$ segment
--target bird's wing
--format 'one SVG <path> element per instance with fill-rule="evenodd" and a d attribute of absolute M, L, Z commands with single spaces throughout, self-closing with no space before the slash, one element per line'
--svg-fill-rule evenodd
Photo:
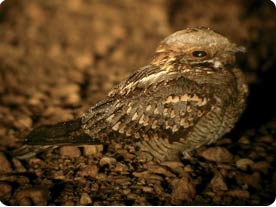
<path fill-rule="evenodd" d="M 106 133 L 113 132 L 117 132 L 131 138 L 139 138 L 153 134 L 161 135 L 163 134 L 168 135 L 173 139 L 178 139 L 192 127 L 197 123 L 197 121 L 209 111 L 215 100 L 209 88 L 203 85 L 200 85 L 182 76 L 181 73 L 163 71 L 155 69 L 154 73 L 149 74 L 146 67 L 136 73 L 111 93 L 110 98 L 91 109 L 90 113 L 83 120 L 84 128 L 93 132 L 98 123 L 104 123 L 98 129 L 97 134 L 102 130 Z M 96 114 L 100 108 L 102 111 L 102 115 L 98 122 Z"/>

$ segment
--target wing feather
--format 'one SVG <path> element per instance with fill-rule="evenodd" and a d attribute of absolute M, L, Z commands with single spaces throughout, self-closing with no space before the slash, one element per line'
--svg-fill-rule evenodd
<path fill-rule="evenodd" d="M 188 88 L 191 84 L 186 82 L 185 78 L 180 78 L 177 80 L 171 81 L 162 87 L 155 91 L 151 89 L 152 93 L 145 94 L 141 93 L 127 100 L 121 100 L 128 106 L 123 109 L 128 112 L 130 106 L 132 107 L 131 112 L 125 114 L 124 121 L 124 129 L 121 131 L 132 131 L 131 135 L 137 137 L 137 133 L 141 138 L 146 134 L 160 134 L 175 135 L 172 137 L 180 138 L 183 134 L 187 133 L 190 128 L 195 125 L 200 118 L 209 111 L 211 110 L 211 106 L 210 102 L 215 101 L 211 93 L 206 93 L 206 88 L 199 86 L 192 85 L 198 89 Z"/>

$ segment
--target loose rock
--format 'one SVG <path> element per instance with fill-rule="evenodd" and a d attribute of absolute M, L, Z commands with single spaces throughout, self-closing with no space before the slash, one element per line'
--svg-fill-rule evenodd
<path fill-rule="evenodd" d="M 251 175 L 245 175 L 243 179 L 246 184 L 250 187 L 256 188 L 260 187 L 261 176 L 259 172 L 255 172 Z"/>
<path fill-rule="evenodd" d="M 99 162 L 100 166 L 102 166 L 106 165 L 110 166 L 116 163 L 116 159 L 109 157 L 104 157 L 100 160 L 100 164 Z"/>
<path fill-rule="evenodd" d="M 188 177 L 183 177 L 180 179 L 177 178 L 172 181 L 172 186 L 173 190 L 171 196 L 171 201 L 173 205 L 181 205 L 183 201 L 191 201 L 194 197 L 196 193 L 196 190 L 194 185 L 190 182 Z"/>
<path fill-rule="evenodd" d="M 78 147 L 74 146 L 62 146 L 64 147 L 60 147 L 60 152 L 61 156 L 73 158 L 79 157 L 81 154 L 80 149 Z"/>
<path fill-rule="evenodd" d="M 11 165 L 7 158 L 4 154 L 5 153 L 1 153 L 0 151 L 0 173 L 4 173 L 3 174 L 7 173 L 11 173 L 12 171 Z"/>
<path fill-rule="evenodd" d="M 228 189 L 227 185 L 224 180 L 222 175 L 220 173 L 216 173 L 214 177 L 212 179 L 210 183 L 210 186 L 214 192 L 219 191 L 227 191 Z"/>
<path fill-rule="evenodd" d="M 232 162 L 233 158 L 233 156 L 226 148 L 222 147 L 210 147 L 204 150 L 199 152 L 199 155 L 206 159 L 207 160 L 221 163 L 225 163 Z"/>
<path fill-rule="evenodd" d="M 253 164 L 253 170 L 255 171 L 259 171 L 265 173 L 267 173 L 270 166 L 270 163 L 265 161 L 260 161 Z"/>
<path fill-rule="evenodd" d="M 92 204 L 92 200 L 90 196 L 86 193 L 82 193 L 80 199 L 80 205 L 85 205 Z"/>
<path fill-rule="evenodd" d="M 232 197 L 243 199 L 248 199 L 250 196 L 249 192 L 245 190 L 235 189 L 237 190 L 232 190 L 227 192 L 226 194 Z"/>
<path fill-rule="evenodd" d="M 88 167 L 79 170 L 78 174 L 82 177 L 88 176 L 89 177 L 95 178 L 97 175 L 99 170 L 97 166 L 96 165 L 92 165 L 90 166 L 86 166 Z"/>
<path fill-rule="evenodd" d="M 4 183 L 0 183 L 0 200 L 5 200 L 10 198 L 11 196 L 12 190 L 12 186 L 10 184 L 3 182 Z"/>
<path fill-rule="evenodd" d="M 83 148 L 83 152 L 85 156 L 96 155 L 98 153 L 102 152 L 103 148 L 103 146 L 101 145 L 84 145 Z"/>
<path fill-rule="evenodd" d="M 44 188 L 36 187 L 38 188 L 33 187 L 31 188 L 25 189 L 17 191 L 15 194 L 15 198 L 18 203 L 22 205 L 24 204 L 33 205 L 43 205 L 43 206 L 47 205 L 47 201 L 49 197 L 49 192 Z"/>
<path fill-rule="evenodd" d="M 249 167 L 253 168 L 252 167 L 254 163 L 251 159 L 243 158 L 236 161 L 236 166 L 240 169 L 246 171 Z"/>

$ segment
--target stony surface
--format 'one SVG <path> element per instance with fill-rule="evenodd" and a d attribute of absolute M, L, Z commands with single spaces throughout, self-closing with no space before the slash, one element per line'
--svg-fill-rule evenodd
<path fill-rule="evenodd" d="M 266 205 L 274 202 L 276 185 L 275 161 L 276 139 L 276 102 L 272 96 L 276 87 L 275 77 L 276 49 L 275 9 L 269 1 L 243 1 L 235 0 L 226 2 L 218 0 L 203 2 L 199 4 L 192 0 L 163 0 L 131 1 L 127 0 L 113 1 L 89 1 L 79 0 L 73 1 L 35 0 L 25 1 L 15 0 L 3 2 L 0 7 L 0 169 L 0 200 L 8 205 Z M 241 58 L 240 65 L 244 69 L 250 88 L 250 93 L 247 109 L 235 129 L 213 145 L 203 147 L 192 153 L 192 159 L 184 158 L 180 161 L 165 162 L 161 164 L 138 162 L 133 152 L 133 146 L 125 146 L 120 143 L 114 143 L 107 151 L 105 146 L 63 146 L 51 148 L 28 160 L 22 162 L 8 153 L 21 145 L 21 141 L 32 128 L 46 124 L 52 124 L 78 117 L 90 106 L 102 99 L 112 87 L 150 60 L 159 41 L 173 31 L 192 26 L 207 26 L 222 33 L 238 43 L 246 46 L 248 51 L 246 57 Z"/>

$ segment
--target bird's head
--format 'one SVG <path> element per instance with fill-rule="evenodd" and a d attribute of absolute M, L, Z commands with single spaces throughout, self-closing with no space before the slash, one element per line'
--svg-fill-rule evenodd
<path fill-rule="evenodd" d="M 182 65 L 196 66 L 197 67 L 204 66 L 211 67 L 215 69 L 222 68 L 227 68 L 235 65 L 236 61 L 235 54 L 239 52 L 245 52 L 245 48 L 241 46 L 237 46 L 236 44 L 231 42 L 225 37 L 215 32 L 208 28 L 190 28 L 173 33 L 164 39 L 156 50 L 155 57 L 153 61 L 153 65 L 165 59 L 170 60 Z"/>

